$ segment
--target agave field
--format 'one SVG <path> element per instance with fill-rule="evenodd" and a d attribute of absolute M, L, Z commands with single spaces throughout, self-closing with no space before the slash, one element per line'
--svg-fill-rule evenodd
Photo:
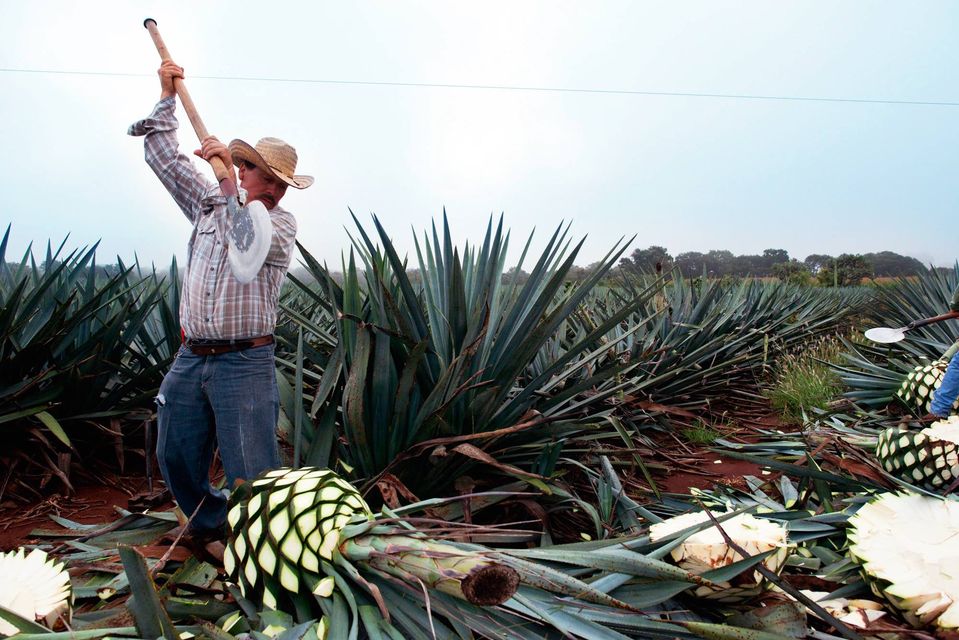
<path fill-rule="evenodd" d="M 672 638 L 726 639 L 955 637 L 959 623 L 959 418 L 921 423 L 959 328 L 948 321 L 915 329 L 903 343 L 873 346 L 861 336 L 869 326 L 895 326 L 944 312 L 959 280 L 959 267 L 875 287 L 822 288 L 746 279 L 735 283 L 669 274 L 634 277 L 615 268 L 631 240 L 619 243 L 583 277 L 572 277 L 583 243 L 560 225 L 537 256 L 524 238 L 519 265 L 505 264 L 512 240 L 502 221 L 493 221 L 479 241 L 458 242 L 445 216 L 416 240 L 414 256 L 400 255 L 382 222 L 354 219 L 351 245 L 332 268 L 299 247 L 302 264 L 282 291 L 276 362 L 282 409 L 278 431 L 287 465 L 231 489 L 224 561 L 191 555 L 170 532 L 186 518 L 170 504 L 117 506 L 115 517 L 91 524 L 56 516 L 0 557 L 0 634 L 21 638 L 397 639 Z M 136 265 L 96 266 L 95 248 L 7 257 L 8 229 L 0 245 L 0 413 L 6 440 L 0 452 L 0 497 L 8 517 L 41 501 L 122 474 L 152 474 L 153 397 L 179 343 L 177 264 L 162 273 Z M 677 487 L 679 475 L 702 479 Z"/>

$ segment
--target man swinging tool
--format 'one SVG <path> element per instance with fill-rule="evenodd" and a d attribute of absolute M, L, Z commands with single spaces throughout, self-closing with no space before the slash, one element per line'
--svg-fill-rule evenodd
<path fill-rule="evenodd" d="M 201 135 L 201 148 L 194 153 L 212 164 L 221 184 L 212 183 L 178 148 L 175 111 L 177 91 L 199 135 L 203 129 L 182 84 L 183 69 L 170 60 L 152 24 L 147 21 L 164 61 L 158 71 L 162 95 L 150 116 L 131 125 L 129 135 L 144 137 L 145 159 L 193 226 L 180 304 L 180 321 L 184 340 L 157 396 L 158 414 L 157 458 L 163 475 L 182 511 L 192 518 L 188 534 L 199 544 L 222 538 L 226 511 L 226 495 L 213 489 L 208 478 L 214 447 L 218 443 L 228 486 L 279 465 L 276 435 L 279 403 L 273 354 L 278 294 L 292 257 L 296 227 L 294 216 L 278 205 L 290 186 L 300 190 L 310 186 L 314 178 L 295 174 L 297 156 L 293 147 L 277 138 L 262 138 L 254 147 L 235 139 L 227 146 L 212 136 Z M 269 213 L 258 220 L 255 205 Z M 236 189 L 235 164 L 238 169 L 240 189 Z"/>

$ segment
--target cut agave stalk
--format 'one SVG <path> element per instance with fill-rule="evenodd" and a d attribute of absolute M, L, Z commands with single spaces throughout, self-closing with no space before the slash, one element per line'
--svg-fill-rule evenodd
<path fill-rule="evenodd" d="M 371 522 L 372 513 L 356 489 L 328 469 L 304 468 L 298 470 L 280 469 L 268 472 L 233 492 L 227 518 L 229 533 L 223 565 L 245 597 L 273 609 L 307 611 L 338 589 L 337 567 L 349 575 L 357 575 L 352 563 L 401 579 L 419 590 L 424 585 L 479 605 L 496 605 L 508 600 L 516 590 L 519 580 L 517 572 L 483 555 L 431 540 L 418 533 L 398 534 L 395 527 L 355 528 L 351 538 L 344 536 L 344 527 L 349 523 Z"/>
<path fill-rule="evenodd" d="M 861 567 L 874 593 L 890 602 L 912 626 L 934 625 L 943 629 L 956 629 L 959 625 L 959 575 L 955 572 L 959 555 L 959 502 L 912 494 L 883 494 L 860 509 L 849 521 L 849 554 Z"/>
<path fill-rule="evenodd" d="M 740 547 L 750 556 L 773 552 L 761 562 L 766 568 L 779 574 L 790 552 L 786 528 L 775 522 L 743 513 L 723 521 L 719 525 L 734 543 Z M 671 551 L 671 557 L 681 567 L 697 575 L 743 560 L 743 556 L 731 548 L 715 525 L 690 535 Z M 718 586 L 700 586 L 695 589 L 696 596 L 727 602 L 736 602 L 759 594 L 770 585 L 757 570 L 739 575 L 730 582 L 717 583 Z M 677 516 L 651 526 L 649 532 L 651 541 L 655 542 L 709 521 L 709 515 L 704 511 Z M 720 520 L 726 514 L 713 512 L 715 519 Z"/>
<path fill-rule="evenodd" d="M 883 468 L 891 474 L 906 481 L 931 490 L 940 490 L 949 486 L 959 478 L 959 416 L 951 416 L 947 419 L 938 421 L 920 431 L 908 431 L 893 427 L 885 430 L 880 434 L 876 451 L 877 458 Z"/>
<path fill-rule="evenodd" d="M 44 623 L 50 628 L 62 613 L 69 619 L 72 596 L 70 578 L 63 564 L 51 558 L 42 550 L 34 549 L 28 555 L 22 546 L 18 550 L 0 554 L 0 606 L 12 611 L 24 618 Z M 0 634 L 11 636 L 18 632 L 17 628 L 4 620 L 0 620 Z"/>
<path fill-rule="evenodd" d="M 906 377 L 895 395 L 906 404 L 921 413 L 927 413 L 931 412 L 932 397 L 935 390 L 939 387 L 948 365 L 948 360 L 940 359 L 929 364 L 916 366 Z M 959 399 L 953 406 L 953 411 L 959 410 Z"/>
<path fill-rule="evenodd" d="M 362 535 L 346 541 L 340 551 L 354 559 L 365 558 L 369 566 L 408 582 L 410 576 L 417 576 L 426 586 L 478 605 L 498 605 L 511 597 L 518 587 L 519 577 L 515 570 L 492 561 L 481 554 L 468 554 L 455 547 L 422 538 L 398 535 Z"/>

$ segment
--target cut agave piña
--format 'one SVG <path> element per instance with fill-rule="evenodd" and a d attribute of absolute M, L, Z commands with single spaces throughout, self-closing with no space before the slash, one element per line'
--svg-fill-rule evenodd
<path fill-rule="evenodd" d="M 356 513 L 370 518 L 371 512 L 359 493 L 330 470 L 305 468 L 300 470 L 280 469 L 268 472 L 234 492 L 227 518 L 230 533 L 224 556 L 224 568 L 239 586 L 242 594 L 273 609 L 280 608 L 281 600 L 289 594 L 309 593 L 327 584 L 320 563 L 332 560 L 332 554 L 339 541 L 340 531 Z"/>
<path fill-rule="evenodd" d="M 915 494 L 884 494 L 865 505 L 849 520 L 849 553 L 861 567 L 874 593 L 890 602 L 915 627 L 934 625 L 943 629 L 957 629 L 959 623 L 959 502 Z"/>
<path fill-rule="evenodd" d="M 387 574 L 419 589 L 435 589 L 477 605 L 498 605 L 511 597 L 518 587 L 518 572 L 481 554 L 426 538 L 423 533 L 396 526 L 373 526 L 371 510 L 354 487 L 326 468 L 275 469 L 237 488 L 231 496 L 227 519 L 229 532 L 224 559 L 224 569 L 239 586 L 243 596 L 270 609 L 293 612 L 306 619 L 346 584 L 343 573 L 363 582 L 354 563 L 381 575 Z M 351 521 L 361 526 L 343 531 Z"/>
<path fill-rule="evenodd" d="M 732 541 L 750 556 L 771 552 L 762 562 L 766 568 L 778 574 L 789 554 L 788 534 L 785 527 L 773 521 L 744 513 L 722 521 L 719 525 Z M 697 575 L 738 562 L 745 558 L 727 544 L 719 529 L 714 525 L 690 535 L 671 551 L 671 557 L 681 567 Z M 717 587 L 701 586 L 694 591 L 697 596 L 727 602 L 736 602 L 760 594 L 769 584 L 758 571 L 746 571 L 729 582 L 719 583 Z M 651 526 L 649 532 L 651 541 L 656 542 L 708 521 L 710 516 L 704 511 L 677 516 Z M 713 512 L 713 516 L 720 521 L 725 514 Z"/>
<path fill-rule="evenodd" d="M 908 374 L 895 395 L 908 406 L 916 410 L 920 413 L 927 413 L 931 412 L 932 397 L 935 390 L 939 387 L 948 365 L 948 360 L 940 359 L 929 364 L 917 366 Z M 953 406 L 953 411 L 959 410 L 959 399 Z"/>
<path fill-rule="evenodd" d="M 27 553 L 23 547 L 18 550 L 0 554 L 0 605 L 24 618 L 41 622 L 51 627 L 62 613 L 69 618 L 71 602 L 71 586 L 69 574 L 63 564 L 51 558 L 43 550 L 35 549 Z M 0 618 L 0 634 L 10 636 L 18 633 L 18 628 Z"/>
<path fill-rule="evenodd" d="M 951 416 L 947 419 L 940 420 L 919 431 L 911 431 L 894 428 L 887 429 L 880 434 L 876 451 L 877 458 L 884 469 L 892 475 L 911 483 L 934 491 L 949 487 L 959 478 L 959 416 Z"/>

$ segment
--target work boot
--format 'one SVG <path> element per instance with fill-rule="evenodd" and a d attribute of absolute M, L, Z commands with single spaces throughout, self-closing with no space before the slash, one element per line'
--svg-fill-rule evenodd
<path fill-rule="evenodd" d="M 204 531 L 189 531 L 183 539 L 184 544 L 194 555 L 197 559 L 219 567 L 223 567 L 223 557 L 225 549 L 225 531 L 221 528 Z"/>

